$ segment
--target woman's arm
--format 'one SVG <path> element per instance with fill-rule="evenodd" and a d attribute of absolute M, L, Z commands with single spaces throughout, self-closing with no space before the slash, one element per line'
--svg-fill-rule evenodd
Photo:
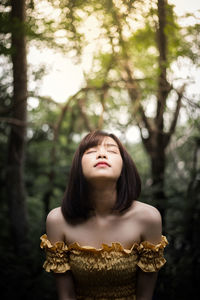
<path fill-rule="evenodd" d="M 52 244 L 53 244 L 58 241 L 64 241 L 64 233 L 63 235 L 64 229 L 63 231 L 64 222 L 62 214 L 60 208 L 55 208 L 57 209 L 54 209 L 48 214 L 46 222 L 46 230 L 48 238 Z M 59 298 L 59 300 L 75 300 L 76 298 L 73 279 L 71 272 L 72 271 L 68 271 L 64 273 L 55 273 L 56 284 Z"/>
<path fill-rule="evenodd" d="M 143 241 L 147 241 L 155 245 L 161 242 L 162 226 L 162 222 L 161 217 L 159 211 L 155 208 L 151 206 L 148 205 L 144 210 L 141 221 L 142 235 L 142 239 Z M 152 298 L 157 278 L 158 272 L 146 272 L 142 271 L 139 267 L 137 275 L 136 296 L 136 300 L 152 300 Z"/>
<path fill-rule="evenodd" d="M 59 300 L 75 300 L 76 298 L 74 286 L 73 280 L 72 276 L 71 271 L 67 271 L 66 273 L 60 274 L 55 274 L 56 283 L 58 294 Z"/>
<path fill-rule="evenodd" d="M 140 269 L 139 268 L 137 275 L 136 295 L 136 299 L 139 300 L 151 300 L 153 295 L 154 290 L 157 278 L 157 272 L 145 272 Z"/>

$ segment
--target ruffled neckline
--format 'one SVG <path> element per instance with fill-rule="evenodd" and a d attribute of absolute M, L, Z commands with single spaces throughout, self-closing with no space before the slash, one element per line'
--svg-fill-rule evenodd
<path fill-rule="evenodd" d="M 139 243 L 138 242 L 134 242 L 130 249 L 124 248 L 121 244 L 120 242 L 113 242 L 109 245 L 104 243 L 103 242 L 100 248 L 96 248 L 92 246 L 86 245 L 81 245 L 77 242 L 72 243 L 68 245 L 66 245 L 64 241 L 58 241 L 53 244 L 49 241 L 47 235 L 45 234 L 40 237 L 41 241 L 41 248 L 48 248 L 52 250 L 54 250 L 58 249 L 67 251 L 73 250 L 77 250 L 95 252 L 100 252 L 105 251 L 109 252 L 112 251 L 116 251 L 123 252 L 128 254 L 132 252 L 134 248 L 135 249 L 138 250 L 147 249 L 152 250 L 156 252 L 164 248 L 168 243 L 167 239 L 166 237 L 162 235 L 160 243 L 156 244 L 147 241 L 143 241 Z"/>

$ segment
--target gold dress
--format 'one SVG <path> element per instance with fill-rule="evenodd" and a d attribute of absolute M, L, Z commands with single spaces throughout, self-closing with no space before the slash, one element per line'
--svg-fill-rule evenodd
<path fill-rule="evenodd" d="M 167 262 L 163 256 L 164 247 L 168 244 L 166 237 L 162 236 L 161 242 L 159 244 L 155 245 L 146 241 L 139 243 L 134 243 L 130 249 L 125 249 L 119 242 L 114 242 L 111 246 L 104 244 L 98 249 L 88 246 L 81 246 L 77 243 L 73 243 L 68 246 L 63 242 L 56 242 L 53 246 L 48 239 L 45 233 L 41 238 L 41 248 L 45 249 L 46 253 L 46 260 L 43 266 L 47 272 L 63 273 L 71 269 L 75 283 L 76 293 L 78 300 L 90 300 L 94 299 L 103 300 L 113 299 L 122 300 L 135 300 L 136 288 L 136 275 L 138 267 L 145 272 L 156 272 Z"/>

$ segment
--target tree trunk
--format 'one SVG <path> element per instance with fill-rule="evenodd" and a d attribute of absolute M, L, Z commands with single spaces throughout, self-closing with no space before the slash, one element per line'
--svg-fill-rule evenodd
<path fill-rule="evenodd" d="M 142 137 L 142 140 L 144 145 L 147 152 L 150 157 L 151 163 L 152 185 L 152 192 L 154 200 L 156 203 L 156 205 L 160 212 L 163 220 L 163 226 L 164 224 L 165 209 L 164 204 L 165 204 L 164 181 L 166 161 L 166 155 L 165 150 L 169 140 L 168 135 L 164 133 L 155 131 L 151 131 L 150 137 L 146 138 Z"/>
<path fill-rule="evenodd" d="M 155 152 L 153 156 L 151 156 L 151 166 L 153 185 L 157 186 L 159 194 L 160 194 L 164 187 L 164 180 L 165 164 L 165 160 L 166 160 L 165 156 L 165 152 L 163 148 L 158 146 L 156 150 L 155 148 Z"/>
<path fill-rule="evenodd" d="M 159 72 L 157 80 L 157 109 L 155 118 L 148 118 L 142 105 L 141 100 L 141 91 L 133 77 L 129 64 L 125 64 L 124 69 L 126 76 L 124 79 L 127 83 L 127 87 L 132 104 L 133 104 L 134 118 L 137 122 L 141 132 L 142 141 L 147 152 L 151 160 L 151 164 L 152 178 L 153 182 L 152 187 L 153 197 L 156 202 L 156 205 L 160 211 L 164 222 L 164 201 L 165 197 L 164 186 L 164 177 L 166 161 L 166 156 L 165 151 L 171 136 L 174 132 L 180 108 L 181 99 L 182 95 L 182 91 L 180 92 L 180 96 L 177 101 L 177 106 L 172 123 L 170 127 L 170 132 L 164 132 L 164 114 L 166 107 L 166 101 L 171 88 L 167 80 L 166 72 L 167 68 L 167 55 L 168 51 L 167 44 L 167 38 L 165 30 L 166 26 L 166 10 L 167 0 L 157 0 L 157 8 L 158 18 L 156 40 L 159 54 L 158 58 Z M 148 137 L 143 136 L 143 129 L 148 132 Z M 128 56 L 125 54 L 126 62 Z M 132 85 L 129 89 L 128 83 Z M 121 36 L 121 43 L 123 40 Z"/>
<path fill-rule="evenodd" d="M 7 194 L 12 235 L 12 239 L 16 253 L 21 254 L 25 252 L 27 248 L 27 234 L 28 226 L 27 221 L 26 198 L 24 179 L 24 157 L 25 147 L 26 131 L 27 97 L 27 73 L 26 50 L 26 41 L 24 29 L 25 15 L 25 0 L 12 0 L 11 5 L 12 9 L 11 14 L 11 20 L 13 28 L 12 31 L 12 52 L 13 74 L 13 118 L 22 122 L 21 125 L 12 125 L 9 138 L 8 150 L 7 179 Z"/>
<path fill-rule="evenodd" d="M 164 190 L 164 179 L 165 169 L 166 157 L 165 150 L 162 146 L 158 145 L 157 146 L 153 156 L 151 156 L 151 167 L 152 173 L 151 171 L 152 176 L 153 184 L 152 182 L 152 187 L 154 199 L 156 201 L 156 205 L 161 214 L 163 223 L 163 227 L 164 229 L 165 217 L 165 205 L 164 207 L 165 202 L 165 198 L 166 198 Z"/>
<path fill-rule="evenodd" d="M 170 141 L 164 131 L 164 114 L 166 107 L 166 101 L 170 90 L 166 75 L 167 63 L 167 39 L 165 31 L 166 25 L 166 0 L 158 0 L 157 4 L 158 12 L 158 18 L 157 41 L 157 45 L 159 52 L 159 57 L 158 61 L 159 65 L 158 88 L 157 95 L 157 113 L 155 119 L 154 118 L 155 130 L 150 135 L 152 139 L 151 144 L 154 146 L 153 153 L 151 153 L 151 161 L 153 184 L 153 194 L 162 217 L 163 223 L 165 218 L 165 210 L 164 205 L 165 201 L 164 180 L 165 167 L 166 155 L 165 151 L 167 144 Z"/>

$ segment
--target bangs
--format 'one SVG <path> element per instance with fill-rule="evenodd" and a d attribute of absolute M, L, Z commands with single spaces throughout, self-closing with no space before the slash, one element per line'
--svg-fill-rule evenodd
<path fill-rule="evenodd" d="M 105 137 L 110 137 L 110 134 L 104 133 L 106 132 L 99 131 L 95 131 L 85 136 L 81 143 L 79 147 L 80 151 L 80 154 L 83 155 L 86 150 L 93 147 L 100 145 L 103 141 Z"/>

